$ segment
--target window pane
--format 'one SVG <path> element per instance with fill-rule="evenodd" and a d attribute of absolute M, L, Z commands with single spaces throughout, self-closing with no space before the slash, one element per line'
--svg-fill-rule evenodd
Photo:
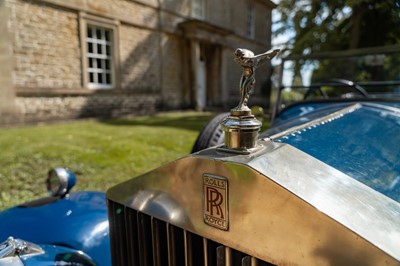
<path fill-rule="evenodd" d="M 109 45 L 106 45 L 106 55 L 111 55 L 111 50 Z"/>
<path fill-rule="evenodd" d="M 96 38 L 100 40 L 101 40 L 101 29 L 96 29 Z"/>
<path fill-rule="evenodd" d="M 89 82 L 92 83 L 94 82 L 94 73 L 90 72 L 89 73 Z"/>
<path fill-rule="evenodd" d="M 98 83 L 101 83 L 99 84 L 103 83 L 103 77 L 102 73 L 98 73 Z"/>
<path fill-rule="evenodd" d="M 87 30 L 87 37 L 92 38 L 92 29 L 89 27 Z"/>
<path fill-rule="evenodd" d="M 247 9 L 247 22 L 246 33 L 247 37 L 252 38 L 254 38 L 255 28 L 255 14 L 254 5 L 252 4 L 248 4 Z"/>
<path fill-rule="evenodd" d="M 110 60 L 105 60 L 105 68 L 106 70 L 110 70 Z"/>
<path fill-rule="evenodd" d="M 89 68 L 93 68 L 93 59 L 92 58 L 88 58 L 88 64 Z"/>
<path fill-rule="evenodd" d="M 111 77 L 110 73 L 106 73 L 106 82 L 107 84 L 111 84 Z"/>
<path fill-rule="evenodd" d="M 90 42 L 88 42 L 88 51 L 89 53 L 93 53 L 93 44 Z"/>
<path fill-rule="evenodd" d="M 97 59 L 96 62 L 97 60 L 97 66 L 96 66 L 99 70 L 101 67 L 101 59 Z"/>
<path fill-rule="evenodd" d="M 110 36 L 110 32 L 111 31 L 107 30 L 106 29 L 105 34 L 106 41 L 111 41 Z"/>

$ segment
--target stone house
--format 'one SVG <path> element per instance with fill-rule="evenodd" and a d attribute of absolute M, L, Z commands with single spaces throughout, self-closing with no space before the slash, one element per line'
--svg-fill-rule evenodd
<path fill-rule="evenodd" d="M 114 116 L 134 114 L 148 114 L 163 109 L 195 108 L 201 110 L 210 107 L 234 107 L 238 100 L 238 84 L 241 73 L 240 67 L 233 62 L 233 54 L 237 47 L 249 48 L 258 54 L 271 48 L 271 10 L 277 6 L 268 0 L 94 0 L 0 0 L 0 123 L 29 122 L 97 116 Z M 255 95 L 249 100 L 266 104 L 268 97 L 267 89 L 269 66 L 257 71 Z"/>

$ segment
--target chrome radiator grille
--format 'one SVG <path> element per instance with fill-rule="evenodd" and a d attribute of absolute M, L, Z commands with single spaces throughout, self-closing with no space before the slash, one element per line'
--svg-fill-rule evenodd
<path fill-rule="evenodd" d="M 153 265 L 163 265 L 176 266 L 180 265 L 191 266 L 203 265 L 208 266 L 262 266 L 271 264 L 257 259 L 241 252 L 207 239 L 175 226 L 112 201 L 108 200 L 112 262 L 114 266 L 123 266 L 138 265 L 142 266 Z"/>

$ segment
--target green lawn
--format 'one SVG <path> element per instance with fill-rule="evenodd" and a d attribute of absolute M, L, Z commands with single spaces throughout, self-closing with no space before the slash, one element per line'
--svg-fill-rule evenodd
<path fill-rule="evenodd" d="M 98 121 L 92 120 L 80 121 L 49 125 L 32 126 L 20 128 L 0 128 L 0 210 L 47 194 L 44 182 L 48 171 L 52 167 L 60 166 L 67 167 L 77 175 L 78 181 L 74 190 L 97 190 L 104 191 L 111 186 L 127 179 L 138 175 L 189 153 L 196 138 L 202 127 L 212 116 L 206 113 L 186 112 L 164 114 L 156 116 Z"/>

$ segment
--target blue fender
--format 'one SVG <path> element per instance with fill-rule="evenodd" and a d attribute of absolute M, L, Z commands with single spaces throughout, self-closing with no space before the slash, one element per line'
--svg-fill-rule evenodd
<path fill-rule="evenodd" d="M 73 249 L 83 252 L 93 259 L 96 265 L 111 265 L 110 245 L 109 236 L 109 227 L 105 193 L 101 192 L 74 192 L 65 197 L 49 203 L 41 204 L 37 206 L 22 205 L 8 209 L 0 213 L 0 239 L 3 240 L 10 236 L 23 239 L 30 242 L 42 245 L 55 245 Z"/>
<path fill-rule="evenodd" d="M 22 256 L 20 257 L 22 261 L 25 266 L 30 266 L 63 265 L 77 265 L 94 266 L 96 265 L 90 257 L 83 253 L 79 251 L 70 248 L 53 245 L 40 245 L 44 252 L 43 254 L 32 255 Z"/>

